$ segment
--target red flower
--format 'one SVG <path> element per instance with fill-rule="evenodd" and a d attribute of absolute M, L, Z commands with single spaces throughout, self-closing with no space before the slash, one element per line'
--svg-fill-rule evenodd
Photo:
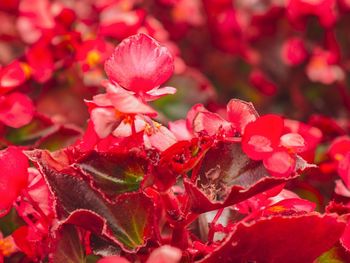
<path fill-rule="evenodd" d="M 6 66 L 7 67 L 0 68 L 0 93 L 2 94 L 7 92 L 19 86 L 24 83 L 27 79 L 30 73 L 30 69 L 27 64 L 16 61 L 13 61 L 13 62 Z"/>
<path fill-rule="evenodd" d="M 152 38 L 144 34 L 137 34 L 126 39 L 121 42 L 112 55 L 105 63 L 105 71 L 112 82 L 119 85 L 124 88 L 133 92 L 138 96 L 147 100 L 153 100 L 163 95 L 175 93 L 175 89 L 170 87 L 159 89 L 159 86 L 169 79 L 174 70 L 174 65 L 173 58 L 169 51 L 165 47 L 161 46 Z"/>
<path fill-rule="evenodd" d="M 303 41 L 302 39 L 296 37 L 288 39 L 288 40 L 283 44 L 281 53 L 283 61 L 288 65 L 293 66 L 299 65 L 300 64 L 304 62 L 308 54 Z"/>
<path fill-rule="evenodd" d="M 29 97 L 21 93 L 16 92 L 8 95 L 0 96 L 0 121 L 6 125 L 14 128 L 18 128 L 27 124 L 32 120 L 35 111 L 33 103 Z"/>
<path fill-rule="evenodd" d="M 295 154 L 305 150 L 305 142 L 303 137 L 297 133 L 288 133 L 283 135 L 284 123 L 283 119 L 277 115 L 270 114 L 261 117 L 254 122 L 249 123 L 246 128 L 242 140 L 242 149 L 248 156 L 254 160 L 262 160 L 265 167 L 272 175 L 280 177 L 290 176 L 296 165 L 296 158 Z"/>
<path fill-rule="evenodd" d="M 100 94 L 93 97 L 93 101 L 87 101 L 91 109 L 91 119 L 94 124 L 95 130 L 100 138 L 105 138 L 113 131 L 124 121 L 130 124 L 135 122 L 135 116 L 139 114 L 140 115 L 156 116 L 157 114 L 153 109 L 125 90 L 121 88 L 117 87 L 110 83 L 106 82 L 107 94 Z"/>
<path fill-rule="evenodd" d="M 331 52 L 318 48 L 316 48 L 306 68 L 306 73 L 309 79 L 314 82 L 319 82 L 324 84 L 329 85 L 335 82 L 344 80 L 345 74 L 342 68 L 338 65 L 332 61 L 334 56 Z"/>
<path fill-rule="evenodd" d="M 126 259 L 122 257 L 118 256 L 109 256 L 104 258 L 103 258 L 97 261 L 99 262 L 96 263 L 129 263 L 131 262 Z"/>
<path fill-rule="evenodd" d="M 12 147 L 7 148 L 7 149 L 0 151 L 0 165 L 1 169 L 0 178 L 0 216 L 8 212 L 12 204 L 16 199 L 20 193 L 22 189 L 27 186 L 28 174 L 27 170 L 29 165 L 26 157 L 19 148 Z"/>
<path fill-rule="evenodd" d="M 224 136 L 229 140 L 235 137 L 239 138 L 243 133 L 248 123 L 254 121 L 258 118 L 258 114 L 255 109 L 252 103 L 247 102 L 237 99 L 232 99 L 227 105 L 226 109 L 226 113 L 228 121 L 223 118 L 219 115 L 211 112 L 204 108 L 204 106 L 200 104 L 196 105 L 188 112 L 187 121 L 187 125 L 188 129 L 192 130 L 197 133 L 201 132 L 205 132 L 209 135 L 214 135 L 223 132 Z"/>
<path fill-rule="evenodd" d="M 339 180 L 336 181 L 336 185 L 335 192 L 340 195 L 346 196 L 350 196 L 349 194 L 350 184 L 350 136 L 340 136 L 333 141 L 330 146 L 328 150 L 328 154 L 335 163 L 337 168 L 337 171 L 343 182 Z M 343 181 L 345 184 L 344 186 Z"/>

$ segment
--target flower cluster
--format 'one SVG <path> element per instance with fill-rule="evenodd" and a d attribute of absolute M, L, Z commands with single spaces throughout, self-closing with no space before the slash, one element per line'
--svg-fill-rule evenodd
<path fill-rule="evenodd" d="M 347 47 L 350 40 L 346 38 L 350 7 L 348 1 L 322 0 L 257 1 L 169 0 L 140 1 L 134 0 L 9 0 L 0 2 L 0 143 L 0 262 L 95 262 L 99 263 L 260 262 L 314 263 L 331 262 L 350 262 L 350 99 L 347 80 L 350 62 Z"/>

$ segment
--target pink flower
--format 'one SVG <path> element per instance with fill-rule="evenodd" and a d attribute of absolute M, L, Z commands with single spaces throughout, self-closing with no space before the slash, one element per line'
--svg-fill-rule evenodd
<path fill-rule="evenodd" d="M 159 86 L 169 79 L 174 70 L 174 63 L 173 58 L 167 48 L 162 46 L 154 39 L 144 34 L 137 34 L 124 40 L 119 44 L 110 58 L 105 62 L 105 70 L 110 80 L 114 83 L 130 91 L 134 92 L 136 96 L 146 100 L 153 100 L 164 95 L 175 93 L 175 89 L 171 87 L 167 87 L 159 89 Z"/>
<path fill-rule="evenodd" d="M 331 52 L 318 48 L 316 48 L 306 68 L 306 73 L 309 79 L 314 82 L 319 82 L 328 85 L 332 84 L 338 81 L 343 81 L 345 77 L 344 70 L 337 64 L 333 63 L 333 55 Z"/>
<path fill-rule="evenodd" d="M 192 129 L 195 133 L 204 132 L 209 135 L 213 135 L 218 133 L 221 131 L 227 138 L 234 137 L 240 137 L 243 133 L 248 123 L 254 121 L 258 118 L 258 114 L 255 109 L 252 103 L 247 102 L 237 99 L 232 99 L 227 105 L 226 109 L 227 121 L 219 115 L 208 111 L 203 106 L 199 104 L 194 106 L 189 112 L 187 118 L 187 125 L 190 130 Z"/>
<path fill-rule="evenodd" d="M 180 249 L 166 245 L 163 246 L 158 248 L 153 251 L 150 256 L 146 262 L 147 263 L 179 263 L 182 256 L 182 253 Z"/>
<path fill-rule="evenodd" d="M 106 81 L 107 93 L 105 94 L 100 94 L 93 97 L 93 101 L 88 102 L 92 109 L 90 113 L 91 115 L 91 119 L 94 124 L 95 130 L 100 138 L 105 138 L 123 122 L 130 124 L 134 122 L 136 115 L 141 115 L 156 116 L 157 114 L 153 109 L 125 90 L 121 88 L 117 87 L 110 83 Z"/>

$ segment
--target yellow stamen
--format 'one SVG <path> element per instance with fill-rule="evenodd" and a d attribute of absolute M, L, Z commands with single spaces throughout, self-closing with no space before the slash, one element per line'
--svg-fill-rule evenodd
<path fill-rule="evenodd" d="M 101 60 L 101 56 L 99 52 L 95 50 L 92 50 L 88 52 L 86 60 L 88 64 L 88 65 L 92 67 L 97 65 Z"/>
<path fill-rule="evenodd" d="M 267 209 L 269 210 L 269 211 L 277 213 L 282 212 L 286 210 L 285 207 L 284 207 L 280 205 L 275 205 L 277 206 L 273 206 Z"/>
<path fill-rule="evenodd" d="M 32 72 L 32 70 L 30 66 L 26 63 L 21 62 L 20 65 L 27 79 L 28 78 L 29 78 Z"/>
<path fill-rule="evenodd" d="M 5 255 L 3 256 L 8 256 L 15 252 L 16 251 L 16 247 L 12 239 L 13 238 L 3 238 L 5 239 L 0 239 L 0 254 Z"/>
<path fill-rule="evenodd" d="M 343 155 L 338 153 L 339 154 L 335 154 L 334 158 L 336 159 L 334 160 L 340 161 L 345 157 Z"/>

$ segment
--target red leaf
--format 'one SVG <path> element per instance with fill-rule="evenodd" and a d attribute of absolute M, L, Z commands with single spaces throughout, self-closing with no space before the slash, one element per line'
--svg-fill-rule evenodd
<path fill-rule="evenodd" d="M 45 178 L 53 195 L 57 200 L 55 206 L 56 212 L 61 223 L 68 223 L 77 225 L 93 232 L 111 241 L 118 246 L 121 246 L 123 250 L 130 252 L 136 251 L 145 244 L 152 232 L 152 227 L 153 203 L 146 195 L 140 192 L 122 194 L 116 197 L 113 202 L 106 200 L 100 191 L 92 188 L 89 181 L 85 179 L 83 174 L 72 169 L 66 162 L 67 156 L 62 152 L 60 158 L 55 160 L 47 151 L 34 150 L 26 153 L 30 158 L 39 168 L 39 170 Z"/>
<path fill-rule="evenodd" d="M 104 194 L 108 195 L 113 199 L 119 194 L 129 192 L 138 191 L 141 183 L 147 170 L 148 162 L 144 159 L 132 153 L 119 154 L 121 153 L 107 153 L 103 154 L 95 152 L 92 153 L 80 160 L 74 165 L 91 179 L 92 185 L 96 189 L 102 190 Z"/>
<path fill-rule="evenodd" d="M 61 226 L 56 233 L 56 243 L 50 255 L 50 263 L 63 262 L 81 263 L 86 262 L 84 250 L 81 244 L 81 239 L 80 241 L 78 230 L 72 225 L 66 224 Z"/>
<path fill-rule="evenodd" d="M 278 216 L 261 219 L 251 223 L 239 223 L 235 228 L 234 232 L 212 253 L 199 262 L 207 263 L 214 262 L 281 262 L 288 263 L 311 262 L 334 245 L 338 240 L 344 229 L 345 223 L 337 220 L 334 216 L 328 215 L 320 215 L 316 213 L 311 213 L 307 215 L 297 216 Z"/>
<path fill-rule="evenodd" d="M 267 190 L 298 176 L 294 173 L 290 178 L 278 177 L 272 177 L 261 162 L 250 160 L 248 156 L 243 153 L 239 143 L 221 143 L 208 151 L 203 160 L 199 172 L 199 177 L 195 184 L 186 179 L 183 182 L 190 199 L 191 208 L 193 212 L 200 213 L 226 207 L 245 200 L 257 194 Z"/>

